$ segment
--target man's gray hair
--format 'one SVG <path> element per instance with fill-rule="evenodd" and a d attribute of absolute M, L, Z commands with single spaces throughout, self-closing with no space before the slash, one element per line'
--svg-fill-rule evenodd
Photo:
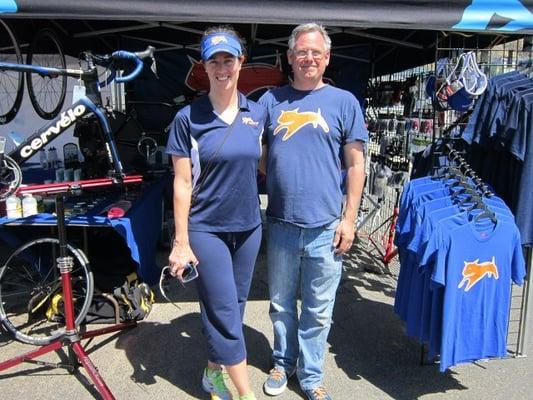
<path fill-rule="evenodd" d="M 315 23 L 304 23 L 306 24 L 301 24 L 294 28 L 289 39 L 288 44 L 289 49 L 293 51 L 295 44 L 298 35 L 309 32 L 319 32 L 323 36 L 325 43 L 327 52 L 331 49 L 331 40 L 326 30 L 322 25 Z"/>

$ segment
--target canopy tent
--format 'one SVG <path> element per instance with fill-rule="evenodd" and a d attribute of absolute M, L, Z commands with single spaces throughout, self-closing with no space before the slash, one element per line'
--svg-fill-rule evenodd
<path fill-rule="evenodd" d="M 301 22 L 316 21 L 327 26 L 333 41 L 332 55 L 336 59 L 364 63 L 376 75 L 392 72 L 433 61 L 435 45 L 444 32 L 461 32 L 454 45 L 458 47 L 487 47 L 510 36 L 533 34 L 533 0 L 508 0 L 504 1 L 484 0 L 454 0 L 442 2 L 419 0 L 402 1 L 348 0 L 321 1 L 315 0 L 235 0 L 225 1 L 203 0 L 86 0 L 79 2 L 60 0 L 0 0 L 0 9 L 3 18 L 9 19 L 20 42 L 28 44 L 38 27 L 51 24 L 65 36 L 66 52 L 76 57 L 80 50 L 110 51 L 120 47 L 124 40 L 142 40 L 155 46 L 159 52 L 170 49 L 196 49 L 203 29 L 207 26 L 219 23 L 231 23 L 247 39 L 249 60 L 274 63 L 276 54 L 285 52 L 287 39 L 293 26 Z"/>
<path fill-rule="evenodd" d="M 247 40 L 249 58 L 251 62 L 264 61 L 273 64 L 285 51 L 288 37 L 295 24 L 311 21 L 320 22 L 328 28 L 333 40 L 332 63 L 328 68 L 346 81 L 364 81 L 364 73 L 358 78 L 352 73 L 371 70 L 373 76 L 394 72 L 435 61 L 436 47 L 465 48 L 484 48 L 524 35 L 533 35 L 533 0 L 401 0 L 209 0 L 0 0 L 0 17 L 8 19 L 22 45 L 29 43 L 39 27 L 51 25 L 69 40 L 62 40 L 68 54 L 75 56 L 82 50 L 91 49 L 97 52 L 106 52 L 122 48 L 132 50 L 151 44 L 156 47 L 160 58 L 164 58 L 167 50 L 178 49 L 188 56 L 198 56 L 197 46 L 204 28 L 212 24 L 231 23 Z M 175 96 L 184 86 L 182 73 L 181 81 L 158 86 L 157 91 L 160 100 L 164 88 L 169 89 L 168 98 Z M 168 76 L 177 76 L 181 72 L 173 60 L 162 60 Z M 144 80 L 142 89 L 136 93 L 150 94 Z M 131 96 L 136 100 L 134 87 Z M 122 46 L 127 42 L 133 46 Z"/>
<path fill-rule="evenodd" d="M 449 0 L 440 2 L 421 0 L 398 1 L 394 0 L 338 0 L 334 1 L 312 0 L 235 0 L 227 1 L 205 0 L 184 0 L 180 1 L 164 0 L 137 1 L 133 0 L 85 0 L 81 2 L 46 0 L 2 0 L 3 9 L 23 18 L 97 19 L 194 22 L 198 21 L 240 23 L 283 24 L 294 24 L 312 19 L 331 26 L 427 30 L 496 30 L 527 33 L 533 31 L 533 0 L 507 0 L 503 1 L 485 0 Z"/>

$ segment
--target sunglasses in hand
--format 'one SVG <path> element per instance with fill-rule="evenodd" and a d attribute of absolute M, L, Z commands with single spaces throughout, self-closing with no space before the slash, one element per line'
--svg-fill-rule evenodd
<path fill-rule="evenodd" d="M 185 267 L 183 271 L 182 275 L 180 279 L 182 283 L 187 283 L 197 278 L 198 276 L 198 271 L 195 265 L 188 263 Z"/>
<path fill-rule="evenodd" d="M 183 270 L 181 277 L 177 276 L 175 277 L 180 280 L 180 282 L 184 284 L 189 282 L 197 278 L 198 276 L 198 272 L 196 267 L 191 263 L 187 263 L 189 264 L 186 264 Z M 167 277 L 172 277 L 171 272 L 170 274 L 171 269 L 170 266 L 165 266 L 162 271 L 162 275 L 164 275 Z"/>
<path fill-rule="evenodd" d="M 159 283 L 159 288 L 161 293 L 164 298 L 176 307 L 181 308 L 168 298 L 167 293 L 170 284 L 173 280 L 174 276 L 171 275 L 171 266 L 165 266 L 161 272 Z M 176 277 L 184 287 L 184 284 L 190 282 L 198 277 L 198 272 L 196 266 L 188 262 L 184 269 L 181 277 Z"/>

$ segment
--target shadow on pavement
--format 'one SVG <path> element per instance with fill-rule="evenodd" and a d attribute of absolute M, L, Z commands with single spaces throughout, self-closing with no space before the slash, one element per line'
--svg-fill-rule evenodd
<path fill-rule="evenodd" d="M 123 350 L 134 371 L 130 379 L 141 387 L 156 384 L 158 380 L 163 379 L 196 399 L 206 397 L 200 386 L 201 375 L 207 359 L 206 346 L 202 333 L 200 317 L 199 313 L 190 313 L 174 319 L 167 323 L 153 322 L 147 321 L 142 323 L 131 333 L 126 333 L 120 336 L 116 342 L 116 348 Z M 253 349 L 249 354 L 248 363 L 264 371 L 268 371 L 269 363 L 270 348 L 267 338 L 261 333 L 246 325 L 244 329 L 248 349 Z"/>
<path fill-rule="evenodd" d="M 333 318 L 333 325 L 328 339 L 336 364 L 352 380 L 363 379 L 395 399 L 416 399 L 426 394 L 439 393 L 451 390 L 464 390 L 468 388 L 459 383 L 452 372 L 440 373 L 437 365 L 420 365 L 421 347 L 417 341 L 406 336 L 401 322 L 394 313 L 391 304 L 365 298 L 360 293 L 361 283 L 368 280 L 361 277 L 362 273 L 345 272 L 338 291 Z M 373 281 L 369 286 L 384 293 L 394 292 L 394 287 L 383 287 L 378 289 Z"/>

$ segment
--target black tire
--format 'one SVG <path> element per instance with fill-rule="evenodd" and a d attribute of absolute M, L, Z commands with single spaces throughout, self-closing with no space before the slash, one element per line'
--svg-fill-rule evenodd
<path fill-rule="evenodd" d="M 0 269 L 0 322 L 16 339 L 22 342 L 34 345 L 45 345 L 65 335 L 65 323 L 63 314 L 61 277 L 55 261 L 59 254 L 59 240 L 55 238 L 41 238 L 30 241 L 15 250 Z M 74 265 L 71 275 L 75 322 L 76 326 L 80 325 L 84 320 L 92 301 L 94 286 L 92 273 L 87 258 L 81 250 L 68 244 L 67 249 L 68 256 L 73 257 Z"/>
<path fill-rule="evenodd" d="M 10 157 L 4 154 L 3 159 L 3 165 L 0 169 L 0 201 L 5 199 L 12 194 L 16 192 L 20 185 L 22 181 L 22 173 L 20 168 L 16 162 Z"/>
<path fill-rule="evenodd" d="M 28 89 L 28 93 L 32 104 L 36 112 L 41 118 L 49 120 L 55 118 L 61 110 L 65 99 L 67 84 L 67 77 L 63 75 L 43 75 L 36 73 L 27 72 L 26 74 Z M 41 29 L 36 35 L 30 46 L 27 57 L 27 64 L 55 68 L 66 69 L 66 60 L 59 40 L 54 32 L 49 29 Z"/>
<path fill-rule="evenodd" d="M 23 72 L 7 70 L 0 70 L 0 124 L 6 124 L 14 119 L 18 112 L 23 98 L 24 76 Z M 8 24 L 0 19 L 0 62 L 19 64 L 23 64 L 23 59 L 18 44 L 14 35 Z"/>

